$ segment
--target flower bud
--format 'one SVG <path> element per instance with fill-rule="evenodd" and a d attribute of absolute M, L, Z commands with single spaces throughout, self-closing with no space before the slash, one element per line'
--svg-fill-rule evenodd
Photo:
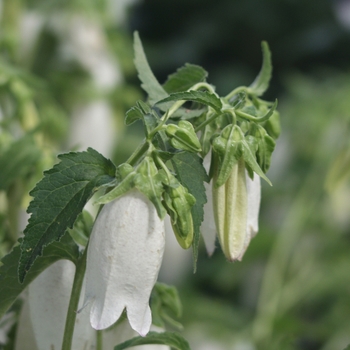
<path fill-rule="evenodd" d="M 93 328 L 98 329 L 104 329 L 117 322 L 125 307 L 131 327 L 144 337 L 149 331 L 152 321 L 151 311 L 149 305 L 150 294 L 157 278 L 163 255 L 164 247 L 164 222 L 160 219 L 154 206 L 147 197 L 138 191 L 134 189 L 104 206 L 96 220 L 92 231 L 87 256 L 87 282 L 85 298 L 85 303 L 91 301 L 90 321 Z"/>
<path fill-rule="evenodd" d="M 169 136 L 171 145 L 175 148 L 181 150 L 185 150 L 191 152 L 201 152 L 201 146 L 199 141 L 196 135 L 193 127 L 191 123 L 187 121 L 181 120 L 178 125 L 172 124 L 167 125 L 166 130 L 166 134 Z"/>
<path fill-rule="evenodd" d="M 164 195 L 164 199 L 165 204 L 168 209 L 169 216 L 171 217 L 171 223 L 176 237 L 178 242 L 182 248 L 187 249 L 191 246 L 193 239 L 193 221 L 191 211 L 192 206 L 195 204 L 195 199 L 188 191 L 185 187 L 180 184 L 176 187 L 171 187 L 169 186 L 167 191 Z"/>
<path fill-rule="evenodd" d="M 232 171 L 225 184 L 217 188 L 213 188 L 213 194 L 214 214 L 219 240 L 223 251 L 228 260 L 233 261 L 242 259 L 244 253 L 248 246 L 251 239 L 258 231 L 258 215 L 260 203 L 260 178 L 254 173 L 254 181 L 249 178 L 245 169 L 245 164 L 242 158 L 233 166 Z M 214 181 L 218 173 L 214 174 Z"/>

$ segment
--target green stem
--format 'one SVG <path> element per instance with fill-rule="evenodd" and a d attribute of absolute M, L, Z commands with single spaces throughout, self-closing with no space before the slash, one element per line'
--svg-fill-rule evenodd
<path fill-rule="evenodd" d="M 144 140 L 133 153 L 128 159 L 126 162 L 127 163 L 133 166 L 140 160 L 145 153 L 149 150 L 150 144 L 149 142 Z"/>
<path fill-rule="evenodd" d="M 276 100 L 272 107 L 271 108 L 264 116 L 260 117 L 255 117 L 248 114 L 238 109 L 234 111 L 238 116 L 255 122 L 260 123 L 267 121 L 270 118 L 277 107 L 277 98 Z"/>
<path fill-rule="evenodd" d="M 195 132 L 197 133 L 199 131 L 204 127 L 209 124 L 218 117 L 221 115 L 219 114 L 215 114 L 213 115 L 207 119 L 195 128 Z"/>
<path fill-rule="evenodd" d="M 230 93 L 223 99 L 228 100 L 232 97 L 234 96 L 240 92 L 245 91 L 243 92 L 247 92 L 248 88 L 244 86 L 240 86 L 242 87 L 239 87 L 230 92 Z"/>
<path fill-rule="evenodd" d="M 62 344 L 62 350 L 71 350 L 73 337 L 76 318 L 80 296 L 84 278 L 86 267 L 86 259 L 88 246 L 86 246 L 82 256 L 78 261 L 76 265 L 76 270 L 73 284 L 71 294 L 67 315 L 64 333 L 64 336 Z"/>

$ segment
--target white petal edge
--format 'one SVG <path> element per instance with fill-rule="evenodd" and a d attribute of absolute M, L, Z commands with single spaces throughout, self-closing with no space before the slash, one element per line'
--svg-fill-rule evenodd
<path fill-rule="evenodd" d="M 258 226 L 259 215 L 261 196 L 261 183 L 260 176 L 254 173 L 253 181 L 249 176 L 246 170 L 246 176 L 247 198 L 247 218 L 246 235 L 243 249 L 238 259 L 238 261 L 242 259 L 244 254 L 247 249 L 252 238 L 258 233 L 259 225 Z"/>
<path fill-rule="evenodd" d="M 104 329 L 116 323 L 125 307 L 131 327 L 144 337 L 149 331 L 151 324 L 151 312 L 149 306 L 149 298 L 153 287 L 157 279 L 159 270 L 162 260 L 164 248 L 164 222 L 160 220 L 153 204 L 143 194 L 136 190 L 132 190 L 123 196 L 105 205 L 95 223 L 90 240 L 87 257 L 87 281 L 85 301 L 91 300 L 90 322 L 94 329 Z"/>

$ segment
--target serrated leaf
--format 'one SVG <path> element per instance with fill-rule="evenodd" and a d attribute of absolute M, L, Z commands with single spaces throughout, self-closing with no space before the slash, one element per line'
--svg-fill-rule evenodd
<path fill-rule="evenodd" d="M 141 86 L 147 93 L 149 96 L 149 100 L 152 106 L 158 101 L 167 97 L 168 93 L 164 89 L 158 81 L 154 75 L 149 65 L 145 54 L 143 48 L 138 32 L 134 32 L 134 61 L 138 74 L 138 76 L 142 83 Z"/>
<path fill-rule="evenodd" d="M 36 146 L 32 137 L 30 136 L 25 136 L 20 139 L 16 141 L 1 155 L 0 160 L 0 190 L 6 190 L 11 183 L 16 179 L 26 175 L 35 167 L 36 163 L 40 160 L 42 155 L 40 149 Z"/>
<path fill-rule="evenodd" d="M 53 263 L 61 259 L 66 259 L 76 263 L 79 256 L 79 249 L 69 234 L 65 234 L 59 242 L 55 242 L 43 250 L 43 255 L 35 261 L 26 278 L 23 284 L 18 281 L 18 269 L 21 250 L 18 244 L 11 252 L 2 259 L 3 264 L 0 268 L 0 320 L 15 300 L 32 281 L 43 271 Z"/>
<path fill-rule="evenodd" d="M 120 344 L 114 347 L 114 350 L 121 350 L 140 345 L 152 344 L 156 344 L 167 345 L 177 350 L 191 350 L 189 345 L 187 341 L 183 337 L 177 333 L 167 332 L 160 333 L 154 332 L 149 332 L 146 337 L 139 336 L 131 339 Z"/>
<path fill-rule="evenodd" d="M 186 92 L 179 92 L 170 94 L 168 97 L 161 100 L 156 103 L 160 105 L 162 105 L 161 104 L 173 101 L 178 101 L 182 100 L 189 101 L 194 101 L 211 107 L 217 111 L 219 113 L 222 107 L 222 103 L 220 99 L 214 94 L 207 91 L 188 91 Z"/>
<path fill-rule="evenodd" d="M 202 164 L 202 159 L 194 153 L 183 152 L 175 155 L 171 160 L 173 166 L 180 181 L 196 199 L 196 203 L 192 206 L 192 215 L 194 231 L 194 235 L 192 247 L 193 249 L 193 253 L 194 271 L 196 271 L 196 266 L 198 255 L 198 247 L 200 235 L 200 227 L 204 217 L 203 207 L 207 200 L 203 181 L 208 182 L 209 180 L 208 176 Z"/>
<path fill-rule="evenodd" d="M 267 42 L 263 41 L 261 45 L 262 49 L 263 57 L 263 61 L 261 69 L 258 75 L 252 84 L 250 85 L 249 90 L 257 96 L 261 96 L 267 89 L 272 75 L 272 70 L 271 53 L 268 46 Z"/>
<path fill-rule="evenodd" d="M 105 158 L 95 150 L 89 148 L 86 152 L 69 153 L 58 156 L 61 161 L 51 169 L 45 172 L 43 178 L 30 193 L 34 198 L 30 204 L 27 211 L 32 214 L 28 224 L 24 232 L 25 236 L 21 244 L 21 255 L 18 273 L 20 282 L 22 282 L 37 257 L 41 255 L 44 247 L 60 239 L 67 229 L 72 227 L 77 217 L 83 209 L 86 203 L 96 191 L 114 180 L 115 167 L 111 161 Z"/>
<path fill-rule="evenodd" d="M 205 81 L 208 75 L 208 73 L 201 67 L 197 65 L 186 63 L 184 67 L 179 68 L 175 73 L 171 74 L 166 82 L 163 87 L 167 93 L 181 92 L 190 89 L 194 85 L 201 82 Z"/>

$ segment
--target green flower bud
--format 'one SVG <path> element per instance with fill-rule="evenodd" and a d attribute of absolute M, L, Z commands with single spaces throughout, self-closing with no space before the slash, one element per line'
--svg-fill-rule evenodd
<path fill-rule="evenodd" d="M 187 121 L 181 120 L 178 125 L 172 124 L 167 125 L 166 130 L 165 128 L 166 133 L 170 139 L 170 143 L 174 148 L 191 152 L 201 152 L 201 146 L 193 127 L 191 123 Z"/>
<path fill-rule="evenodd" d="M 196 200 L 188 191 L 185 187 L 178 183 L 177 185 L 169 186 L 167 190 L 164 194 L 164 204 L 168 211 L 169 216 L 170 216 L 173 229 L 178 242 L 182 248 L 187 249 L 191 246 L 193 239 L 193 221 L 191 211 L 192 206 L 195 204 Z"/>
<path fill-rule="evenodd" d="M 258 217 L 260 201 L 260 178 L 255 173 L 252 181 L 246 173 L 244 158 L 241 158 L 233 167 L 232 171 L 225 184 L 216 189 L 213 185 L 213 202 L 214 218 L 221 247 L 227 259 L 231 261 L 241 260 L 245 251 L 247 248 L 251 239 L 258 232 Z M 214 181 L 216 180 L 217 174 L 217 170 L 214 174 Z"/>

